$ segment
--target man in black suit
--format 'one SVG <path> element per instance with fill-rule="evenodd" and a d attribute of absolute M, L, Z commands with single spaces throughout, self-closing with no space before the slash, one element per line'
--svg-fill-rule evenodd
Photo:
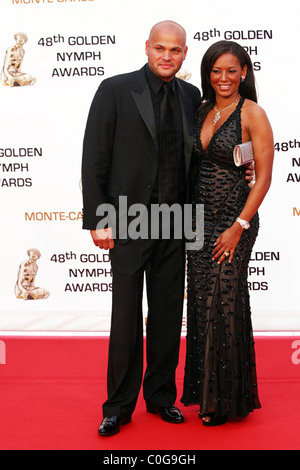
<path fill-rule="evenodd" d="M 113 275 L 112 312 L 108 366 L 108 399 L 103 405 L 103 419 L 98 434 L 105 436 L 112 435 L 120 430 L 120 425 L 129 423 L 136 404 L 143 377 L 143 330 L 142 311 L 143 279 L 146 274 L 148 308 L 147 325 L 147 367 L 143 382 L 143 390 L 148 412 L 160 415 L 164 421 L 175 423 L 184 422 L 184 417 L 175 405 L 176 396 L 175 373 L 178 362 L 182 317 L 185 269 L 185 251 L 184 240 L 174 237 L 142 238 L 120 237 L 117 229 L 115 234 L 111 226 L 98 228 L 103 216 L 97 208 L 109 203 L 119 210 L 120 196 L 126 197 L 128 208 L 137 203 L 148 209 L 154 204 L 183 204 L 187 199 L 195 111 L 200 102 L 200 93 L 196 87 L 175 77 L 185 58 L 187 51 L 185 30 L 173 21 L 165 21 L 153 26 L 146 44 L 147 64 L 140 70 L 110 78 L 103 81 L 97 91 L 91 106 L 86 128 L 83 151 L 82 174 L 84 214 L 83 228 L 90 230 L 95 245 L 105 249 L 109 248 Z M 168 96 L 173 122 L 166 124 L 162 106 L 164 84 L 169 84 Z M 165 134 L 169 140 L 165 147 Z"/>

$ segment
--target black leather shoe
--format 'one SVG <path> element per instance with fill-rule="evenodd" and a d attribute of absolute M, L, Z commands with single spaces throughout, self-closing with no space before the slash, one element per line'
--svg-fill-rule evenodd
<path fill-rule="evenodd" d="M 157 408 L 151 407 L 151 406 L 147 404 L 147 410 L 149 413 L 156 414 L 160 414 L 161 418 L 165 421 L 169 423 L 180 423 L 184 422 L 184 417 L 183 415 L 177 407 L 173 405 L 164 405 L 161 407 Z"/>
<path fill-rule="evenodd" d="M 99 435 L 104 436 L 111 436 L 118 433 L 120 430 L 120 425 L 125 425 L 131 422 L 131 417 L 123 418 L 121 418 L 116 416 L 112 416 L 114 417 L 105 417 L 102 422 L 99 428 Z"/>

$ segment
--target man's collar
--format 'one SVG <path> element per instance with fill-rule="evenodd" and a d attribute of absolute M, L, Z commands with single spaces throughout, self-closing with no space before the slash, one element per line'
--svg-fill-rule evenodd
<path fill-rule="evenodd" d="M 155 94 L 158 94 L 162 86 L 166 82 L 161 79 L 154 74 L 150 69 L 149 65 L 147 63 L 145 68 L 146 74 L 147 79 L 150 87 Z M 173 78 L 169 83 L 173 91 L 175 92 L 175 88 L 176 84 L 175 78 Z"/>

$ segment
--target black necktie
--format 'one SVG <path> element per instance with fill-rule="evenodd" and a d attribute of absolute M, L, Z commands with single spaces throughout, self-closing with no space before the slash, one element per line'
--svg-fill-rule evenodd
<path fill-rule="evenodd" d="M 162 88 L 164 92 L 160 107 L 160 156 L 159 163 L 158 186 L 158 199 L 160 204 L 164 203 L 171 204 L 176 203 L 178 200 L 177 168 L 176 145 L 176 136 L 173 115 L 169 100 L 172 91 L 169 84 L 165 83 Z"/>

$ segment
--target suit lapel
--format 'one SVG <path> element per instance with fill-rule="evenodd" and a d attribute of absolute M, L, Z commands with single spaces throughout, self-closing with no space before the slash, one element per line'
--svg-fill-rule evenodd
<path fill-rule="evenodd" d="M 185 166 L 186 170 L 186 174 L 188 174 L 190 163 L 193 145 L 194 139 L 193 137 L 194 133 L 194 108 L 191 97 L 186 91 L 183 83 L 181 80 L 177 80 L 179 91 L 179 96 L 182 112 L 183 133 L 184 139 Z"/>
<path fill-rule="evenodd" d="M 134 86 L 131 93 L 140 115 L 148 129 L 154 142 L 156 150 L 158 146 L 155 118 L 152 102 L 150 89 L 146 79 L 144 67 L 140 71 L 139 78 L 140 78 Z M 176 79 L 179 90 L 179 96 L 182 113 L 185 161 L 186 173 L 188 173 L 191 158 L 193 143 L 194 127 L 194 107 L 190 96 L 185 87 L 185 84 L 182 80 Z"/>
<path fill-rule="evenodd" d="M 145 74 L 144 68 L 140 69 L 141 75 L 141 80 L 140 84 L 136 84 L 135 85 L 135 90 L 130 91 L 137 107 L 141 117 L 145 123 L 153 139 L 156 149 L 158 148 L 156 128 L 154 112 L 152 102 L 150 89 L 146 79 Z M 139 90 L 140 91 L 135 91 L 137 90 L 137 85 Z"/>

